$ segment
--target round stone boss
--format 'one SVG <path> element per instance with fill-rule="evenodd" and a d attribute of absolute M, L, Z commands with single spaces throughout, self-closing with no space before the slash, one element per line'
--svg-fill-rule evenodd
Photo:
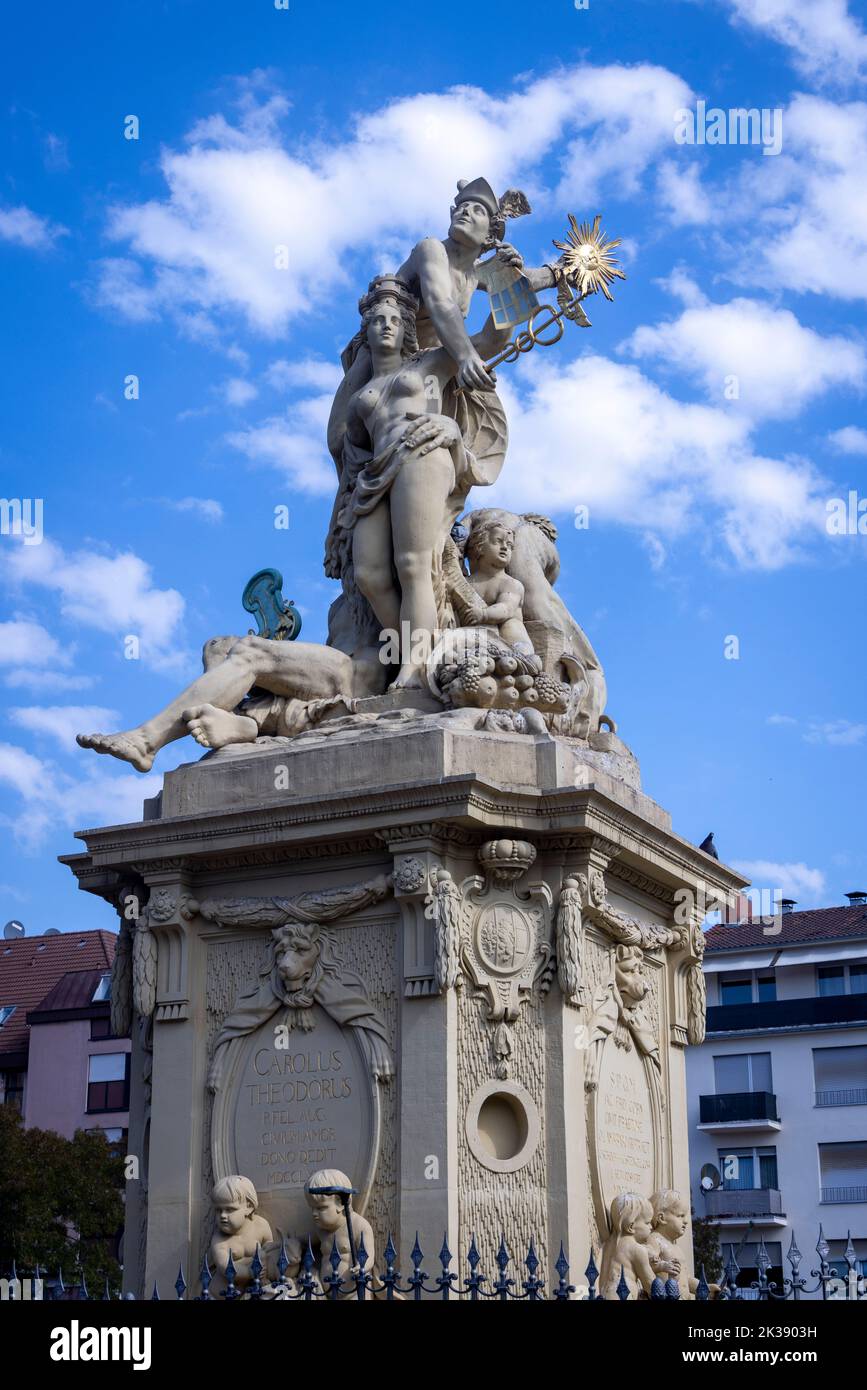
<path fill-rule="evenodd" d="M 538 1146 L 541 1133 L 541 1121 L 536 1103 L 526 1088 L 516 1082 L 494 1079 L 485 1083 L 477 1089 L 467 1109 L 465 1128 L 470 1149 L 476 1159 L 490 1171 L 504 1173 L 517 1171 L 531 1160 Z"/>

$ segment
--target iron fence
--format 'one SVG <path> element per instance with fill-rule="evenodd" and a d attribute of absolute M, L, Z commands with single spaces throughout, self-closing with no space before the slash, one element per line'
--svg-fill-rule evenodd
<path fill-rule="evenodd" d="M 463 1276 L 452 1267 L 454 1259 L 445 1238 L 437 1258 L 439 1267 L 434 1276 L 423 1268 L 425 1257 L 416 1237 L 410 1256 L 411 1270 L 405 1281 L 396 1264 L 397 1252 L 390 1236 L 385 1247 L 381 1272 L 368 1269 L 368 1255 L 362 1240 L 357 1252 L 358 1264 L 348 1275 L 340 1273 L 341 1257 L 335 1245 L 330 1256 L 331 1273 L 321 1278 L 310 1240 L 295 1277 L 286 1277 L 290 1264 L 283 1244 L 277 1260 L 277 1278 L 270 1281 L 262 1277 L 265 1271 L 258 1247 L 250 1266 L 251 1280 L 240 1288 L 231 1256 L 218 1293 L 210 1290 L 216 1278 L 205 1257 L 197 1280 L 198 1292 L 193 1292 L 180 1268 L 174 1286 L 177 1301 L 287 1300 L 291 1301 L 342 1300 L 423 1301 L 429 1297 L 442 1301 L 600 1301 L 599 1272 L 593 1250 L 584 1273 L 586 1284 L 570 1283 L 570 1265 L 562 1242 L 549 1287 L 539 1273 L 540 1265 L 533 1239 L 520 1266 L 513 1261 L 503 1236 L 495 1257 L 496 1276 L 481 1273 L 481 1258 L 474 1237 L 465 1256 L 467 1271 Z M 819 1297 L 823 1300 L 859 1301 L 867 1298 L 867 1279 L 859 1271 L 859 1262 L 850 1235 L 838 1265 L 846 1264 L 845 1276 L 829 1262 L 830 1249 L 821 1226 L 816 1251 L 820 1260 L 807 1279 L 801 1271 L 802 1256 L 793 1233 L 786 1259 L 791 1272 L 778 1283 L 768 1277 L 773 1265 L 762 1238 L 756 1256 L 756 1278 L 741 1288 L 738 1283 L 741 1273 L 732 1247 L 720 1285 L 712 1287 L 701 1268 L 695 1293 L 697 1302 L 715 1298 L 731 1301 L 761 1300 L 773 1302 Z M 105 1276 L 101 1295 L 91 1294 L 83 1275 L 66 1284 L 61 1270 L 53 1280 L 37 1267 L 33 1279 L 39 1281 L 37 1297 L 60 1301 L 107 1301 L 124 1297 Z M 19 1276 L 15 1265 L 5 1285 L 5 1296 L 15 1300 L 33 1298 L 32 1281 Z M 650 1301 L 676 1301 L 682 1297 L 676 1280 L 656 1278 L 649 1294 Z M 632 1298 L 622 1269 L 616 1297 L 625 1302 Z M 159 1301 L 162 1297 L 155 1283 L 149 1299 Z"/>

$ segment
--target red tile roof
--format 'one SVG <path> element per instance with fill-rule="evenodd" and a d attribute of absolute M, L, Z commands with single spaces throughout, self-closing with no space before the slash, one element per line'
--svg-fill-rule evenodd
<path fill-rule="evenodd" d="M 721 923 L 706 932 L 706 951 L 713 954 L 759 946 L 776 948 L 809 943 L 864 939 L 867 955 L 867 907 L 862 905 L 833 907 L 785 913 L 780 917 L 781 933 L 772 935 L 767 932 L 767 925 L 759 920 L 728 924 Z"/>
<path fill-rule="evenodd" d="M 31 1021 L 34 1012 L 38 1013 L 87 1009 L 93 1005 L 93 995 L 102 976 L 107 972 L 103 969 L 68 971 L 30 1013 Z M 94 1006 L 103 1012 L 107 1012 L 109 1006 L 107 1002 Z"/>
<path fill-rule="evenodd" d="M 0 1006 L 15 1004 L 15 1012 L 0 1029 L 0 1064 L 4 1053 L 27 1051 L 30 1029 L 26 1021 L 27 1010 L 36 1009 L 69 971 L 97 971 L 101 974 L 111 968 L 117 934 L 104 930 L 90 930 L 38 936 L 21 937 L 8 941 L 0 939 Z"/>

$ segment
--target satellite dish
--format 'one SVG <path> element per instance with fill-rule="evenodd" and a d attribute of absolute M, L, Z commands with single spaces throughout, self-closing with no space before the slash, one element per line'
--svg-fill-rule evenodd
<path fill-rule="evenodd" d="M 709 1163 L 704 1165 L 701 1170 L 700 1177 L 700 1186 L 704 1192 L 709 1192 L 718 1189 L 722 1184 L 722 1179 L 718 1169 L 715 1165 Z"/>
<path fill-rule="evenodd" d="M 59 928 L 51 927 L 46 929 L 43 935 L 47 936 L 52 935 L 59 935 L 60 933 Z"/>
<path fill-rule="evenodd" d="M 10 940 L 17 939 L 25 935 L 25 929 L 23 924 L 19 921 L 13 919 L 6 923 L 3 930 L 3 935 L 5 940 Z"/>

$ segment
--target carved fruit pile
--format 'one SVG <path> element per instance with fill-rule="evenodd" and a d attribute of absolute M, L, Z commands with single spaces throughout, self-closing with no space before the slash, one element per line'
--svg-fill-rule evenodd
<path fill-rule="evenodd" d="M 537 658 L 522 658 L 510 655 L 497 656 L 480 655 L 441 665 L 436 673 L 436 680 L 443 697 L 454 707 L 515 709 L 530 706 L 545 712 L 564 713 L 568 707 L 571 688 L 548 675 L 520 668 L 539 664 Z"/>

